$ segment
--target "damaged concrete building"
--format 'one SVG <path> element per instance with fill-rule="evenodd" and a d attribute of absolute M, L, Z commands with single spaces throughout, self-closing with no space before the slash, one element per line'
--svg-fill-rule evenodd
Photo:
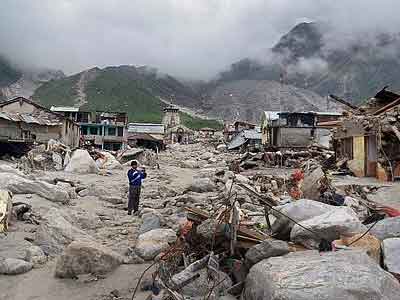
<path fill-rule="evenodd" d="M 66 117 L 78 123 L 80 127 L 81 142 L 94 145 L 96 147 L 102 149 L 115 151 L 125 149 L 127 144 L 127 126 L 128 120 L 127 113 L 123 112 L 111 112 L 95 111 L 97 112 L 82 111 L 76 107 L 52 107 L 51 110 L 55 112 L 61 113 Z"/>
<path fill-rule="evenodd" d="M 375 177 L 382 181 L 393 180 L 400 177 L 400 94 L 395 93 L 388 91 L 384 88 L 379 92 L 363 106 L 358 107 L 358 110 L 351 113 L 338 122 L 337 127 L 334 131 L 334 144 L 336 156 L 338 161 L 347 161 L 347 166 L 357 177 Z"/>
<path fill-rule="evenodd" d="M 129 146 L 134 147 L 142 147 L 150 149 L 157 151 L 165 148 L 164 141 L 165 129 L 164 124 L 152 123 L 129 123 L 128 126 L 128 138 L 127 136 Z"/>
<path fill-rule="evenodd" d="M 336 112 L 266 112 L 262 115 L 261 128 L 263 144 L 267 147 L 284 148 L 305 148 L 315 143 L 319 144 L 326 147 L 330 147 L 331 134 L 329 129 L 318 125 L 321 122 L 338 120 L 337 119 L 343 114 Z"/>
<path fill-rule="evenodd" d="M 18 97 L 8 101 L 0 103 L 0 135 L 1 151 L 3 154 L 8 153 L 14 154 L 24 150 L 25 146 L 35 142 L 42 143 L 47 143 L 50 139 L 57 140 L 72 148 L 79 146 L 79 126 L 73 121 L 65 117 L 61 114 L 52 111 L 31 100 L 22 97 Z"/>

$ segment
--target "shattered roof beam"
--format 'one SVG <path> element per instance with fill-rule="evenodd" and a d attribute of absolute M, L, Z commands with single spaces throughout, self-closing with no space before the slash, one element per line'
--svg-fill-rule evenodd
<path fill-rule="evenodd" d="M 331 94 L 330 96 L 329 94 L 329 97 L 336 101 L 349 107 L 354 110 L 358 110 L 358 107 L 343 99 L 335 95 Z"/>

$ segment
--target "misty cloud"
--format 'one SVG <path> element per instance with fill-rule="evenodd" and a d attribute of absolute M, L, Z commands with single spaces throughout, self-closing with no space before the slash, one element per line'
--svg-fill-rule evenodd
<path fill-rule="evenodd" d="M 45 0 L 38 1 L 26 0 L 2 0 L 0 12 L 0 53 L 21 65 L 32 67 L 45 67 L 61 69 L 68 73 L 77 72 L 88 67 L 126 64 L 149 65 L 174 75 L 196 78 L 209 78 L 239 59 L 252 56 L 262 61 L 268 57 L 268 50 L 284 34 L 300 21 L 308 20 L 329 23 L 333 30 L 326 42 L 326 48 L 346 46 L 355 36 L 361 36 L 365 32 L 383 32 L 393 33 L 398 31 L 400 20 L 395 13 L 400 6 L 400 2 L 393 0 L 374 1 L 370 0 L 340 0 L 336 1 L 324 0 L 319 1 L 311 0 L 163 0 Z M 317 67 L 323 67 L 323 61 L 304 61 L 300 68 Z"/>

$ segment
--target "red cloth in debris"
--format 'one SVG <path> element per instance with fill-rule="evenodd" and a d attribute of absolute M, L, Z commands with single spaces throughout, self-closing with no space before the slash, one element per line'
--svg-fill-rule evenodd
<path fill-rule="evenodd" d="M 382 211 L 390 217 L 395 217 L 400 216 L 400 211 L 391 207 L 381 207 L 380 210 Z"/>

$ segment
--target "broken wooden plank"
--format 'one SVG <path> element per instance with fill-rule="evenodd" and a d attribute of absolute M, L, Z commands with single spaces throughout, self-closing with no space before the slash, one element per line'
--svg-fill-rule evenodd
<path fill-rule="evenodd" d="M 249 185 L 241 183 L 237 183 L 237 185 L 243 188 L 251 193 L 257 197 L 261 203 L 270 206 L 276 206 L 279 204 L 273 198 L 265 195 L 262 195 L 260 194 L 251 187 Z"/>
<path fill-rule="evenodd" d="M 238 233 L 243 236 L 249 237 L 256 240 L 264 240 L 269 237 L 266 235 L 264 235 L 256 231 L 242 225 L 240 225 L 238 229 Z"/>

